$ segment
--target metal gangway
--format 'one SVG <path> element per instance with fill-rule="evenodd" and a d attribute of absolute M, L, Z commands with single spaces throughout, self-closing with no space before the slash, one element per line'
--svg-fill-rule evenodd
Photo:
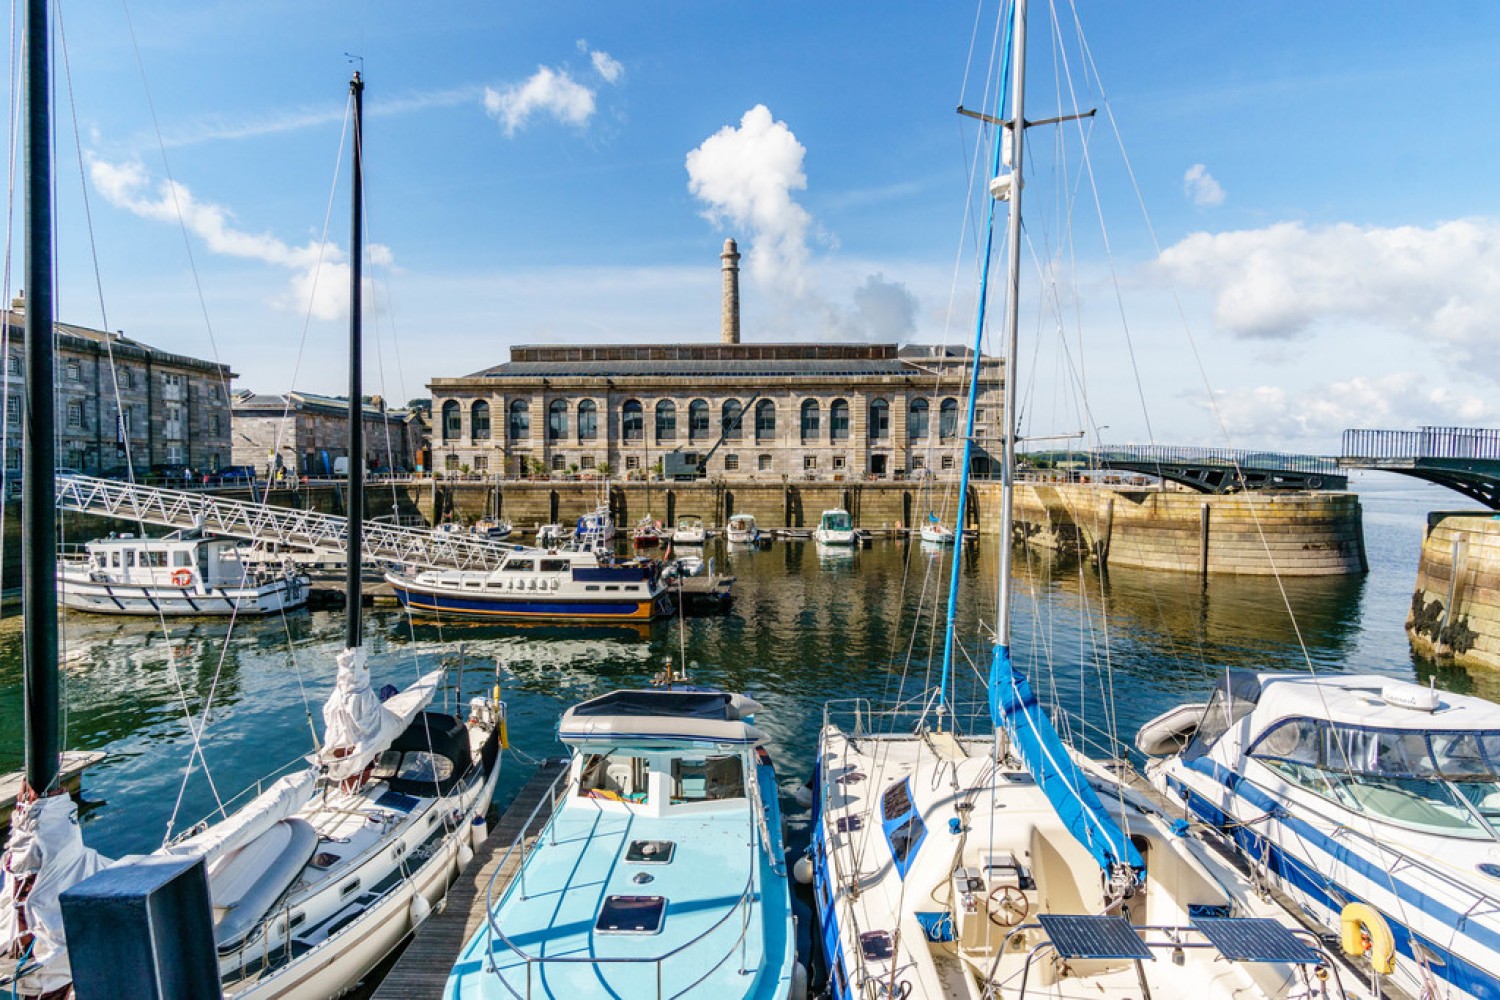
<path fill-rule="evenodd" d="M 1339 460 L 1342 467 L 1386 471 L 1426 480 L 1456 491 L 1494 510 L 1500 510 L 1500 428 L 1424 426 L 1415 431 L 1364 429 L 1347 429 L 1343 436 L 1343 453 Z"/>
<path fill-rule="evenodd" d="M 1202 493 L 1230 493 L 1245 490 L 1345 490 L 1348 478 L 1341 472 L 1338 460 L 1331 457 L 1268 451 L 1164 445 L 1125 445 L 1101 447 L 1089 453 L 1090 467 L 1145 473 L 1173 481 Z"/>
<path fill-rule="evenodd" d="M 62 509 L 275 545 L 285 549 L 305 550 L 332 561 L 346 558 L 347 520 L 342 516 L 292 509 L 192 492 L 145 486 L 79 475 L 57 477 L 57 506 Z M 407 566 L 436 569 L 493 570 L 515 546 L 456 532 L 435 532 L 427 528 L 400 526 L 375 521 L 363 524 L 363 550 L 366 560 L 402 563 Z"/>

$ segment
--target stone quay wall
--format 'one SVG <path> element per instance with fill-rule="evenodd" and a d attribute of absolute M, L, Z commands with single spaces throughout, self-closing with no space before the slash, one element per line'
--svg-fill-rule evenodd
<path fill-rule="evenodd" d="M 1430 513 L 1422 548 L 1413 600 L 1405 625 L 1414 649 L 1425 656 L 1466 667 L 1500 668 L 1500 522 L 1490 510 Z"/>

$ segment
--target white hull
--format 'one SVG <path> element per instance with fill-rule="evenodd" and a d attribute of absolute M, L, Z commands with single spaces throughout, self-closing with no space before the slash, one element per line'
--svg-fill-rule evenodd
<path fill-rule="evenodd" d="M 856 533 L 852 530 L 845 531 L 833 530 L 827 530 L 820 528 L 814 531 L 813 538 L 819 544 L 827 546 L 854 546 L 856 541 Z"/>
<path fill-rule="evenodd" d="M 262 615 L 300 607 L 307 602 L 309 581 L 307 577 L 283 578 L 274 583 L 256 587 L 180 587 L 101 583 L 64 576 L 59 582 L 59 601 L 66 608 L 104 614 L 185 616 Z"/>

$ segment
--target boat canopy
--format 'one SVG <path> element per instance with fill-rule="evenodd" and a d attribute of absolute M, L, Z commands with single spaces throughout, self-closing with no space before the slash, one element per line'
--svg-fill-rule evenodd
<path fill-rule="evenodd" d="M 843 510 L 832 510 L 823 512 L 821 519 L 821 527 L 826 530 L 841 531 L 847 531 L 851 529 L 852 523 L 849 513 Z"/>
<path fill-rule="evenodd" d="M 745 719 L 761 706 L 743 696 L 719 691 L 621 690 L 584 702 L 569 709 L 559 724 L 559 738 L 565 742 L 679 741 L 683 740 L 737 743 L 757 743 L 763 735 Z"/>
<path fill-rule="evenodd" d="M 382 703 L 371 687 L 365 651 L 361 648 L 346 649 L 337 656 L 338 670 L 334 689 L 323 708 L 326 731 L 319 759 L 334 780 L 356 776 L 401 735 L 414 716 L 430 702 L 442 677 L 442 671 L 434 671 L 422 677 L 413 685 Z"/>
<path fill-rule="evenodd" d="M 1242 705 L 1248 702 L 1254 709 L 1251 743 L 1284 718 L 1305 717 L 1372 729 L 1436 731 L 1467 730 L 1500 731 L 1500 705 L 1478 697 L 1435 691 L 1427 687 L 1381 675 L 1310 675 L 1232 671 L 1220 680 L 1215 700 L 1230 696 Z"/>
<path fill-rule="evenodd" d="M 444 713 L 423 712 L 414 719 L 377 761 L 372 777 L 386 779 L 392 791 L 417 796 L 448 795 L 469 770 L 472 756 L 468 728 L 461 719 Z"/>

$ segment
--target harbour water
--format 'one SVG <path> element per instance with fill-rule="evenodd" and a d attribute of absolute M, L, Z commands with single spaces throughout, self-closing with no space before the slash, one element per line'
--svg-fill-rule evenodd
<path fill-rule="evenodd" d="M 825 700 L 849 697 L 919 696 L 940 658 L 942 600 L 951 553 L 926 549 L 917 542 L 879 541 L 860 551 L 820 552 L 812 542 L 779 542 L 758 552 L 709 543 L 718 570 L 736 574 L 735 601 L 728 613 L 659 621 L 643 627 L 517 627 L 413 622 L 394 609 L 366 614 L 367 643 L 376 684 L 404 683 L 444 659 L 466 666 L 442 697 L 462 701 L 494 685 L 498 661 L 512 744 L 495 800 L 502 808 L 531 772 L 526 760 L 556 754 L 555 723 L 567 705 L 613 688 L 644 684 L 672 658 L 698 682 L 754 693 L 767 707 L 760 720 L 782 776 L 785 808 L 794 828 L 808 821 L 791 796 L 809 770 Z M 1177 574 L 1114 571 L 1102 582 L 1093 568 L 1019 555 L 1015 655 L 1041 693 L 1076 714 L 1072 729 L 1104 753 L 1111 731 L 1128 744 L 1141 722 L 1177 701 L 1204 695 L 1216 673 L 1227 667 L 1372 671 L 1426 681 L 1434 671 L 1411 654 L 1404 629 L 1427 511 L 1467 506 L 1454 494 L 1401 477 L 1371 474 L 1358 478 L 1371 573 L 1366 577 L 1275 579 Z M 84 781 L 86 842 L 111 857 L 149 851 L 312 748 L 344 628 L 340 612 L 301 612 L 259 620 L 170 622 L 70 614 L 62 622 L 67 746 L 110 754 Z M 977 694 L 985 655 L 980 629 L 994 620 L 996 547 L 989 537 L 963 551 L 958 696 Z M 0 771 L 21 767 L 21 622 L 13 616 L 0 623 Z M 1438 686 L 1500 698 L 1500 682 L 1454 670 L 1436 672 Z"/>

